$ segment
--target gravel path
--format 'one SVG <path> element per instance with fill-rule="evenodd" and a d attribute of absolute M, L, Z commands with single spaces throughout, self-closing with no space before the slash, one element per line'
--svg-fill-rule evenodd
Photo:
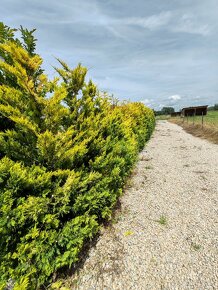
<path fill-rule="evenodd" d="M 95 247 L 91 249 L 90 254 L 80 271 L 73 277 L 75 285 L 72 289 L 99 290 L 119 289 L 150 290 L 167 289 L 201 290 L 218 289 L 218 269 L 217 265 L 218 233 L 217 203 L 218 183 L 218 146 L 188 134 L 180 127 L 165 121 L 159 121 L 154 135 L 140 155 L 139 160 L 125 193 L 121 199 L 121 210 L 117 213 L 112 226 L 103 230 Z"/>

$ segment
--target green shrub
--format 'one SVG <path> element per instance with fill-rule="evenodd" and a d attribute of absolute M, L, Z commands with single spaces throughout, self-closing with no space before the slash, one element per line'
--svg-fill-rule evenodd
<path fill-rule="evenodd" d="M 32 32 L 21 28 L 23 43 L 14 36 L 15 31 L 0 23 L 0 171 L 0 288 L 7 284 L 10 279 L 15 283 L 15 289 L 34 289 L 51 281 L 52 274 L 62 267 L 69 267 L 79 259 L 79 255 L 84 245 L 98 232 L 100 223 L 105 219 L 110 218 L 111 211 L 121 193 L 125 181 L 137 157 L 138 152 L 149 138 L 154 127 L 154 116 L 152 111 L 140 103 L 131 103 L 115 107 L 108 96 L 101 93 L 91 81 L 86 82 L 85 78 L 87 70 L 79 64 L 73 71 L 63 62 L 59 60 L 61 68 L 56 69 L 60 77 L 50 81 L 41 69 L 42 59 L 35 52 L 35 40 Z"/>

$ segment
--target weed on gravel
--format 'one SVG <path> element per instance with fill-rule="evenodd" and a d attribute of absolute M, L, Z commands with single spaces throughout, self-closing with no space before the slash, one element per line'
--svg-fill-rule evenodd
<path fill-rule="evenodd" d="M 146 169 L 152 169 L 154 168 L 150 165 L 149 165 L 144 168 Z"/>
<path fill-rule="evenodd" d="M 167 218 L 166 217 L 162 215 L 159 220 L 155 221 L 162 225 L 167 225 Z"/>
<path fill-rule="evenodd" d="M 193 248 L 196 252 L 197 251 L 201 249 L 201 246 L 200 245 L 195 243 L 191 243 L 192 250 Z"/>

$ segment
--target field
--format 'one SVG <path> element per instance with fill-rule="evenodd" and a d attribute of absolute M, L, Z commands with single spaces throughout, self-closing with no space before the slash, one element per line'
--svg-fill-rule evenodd
<path fill-rule="evenodd" d="M 217 126 L 218 126 L 218 111 L 209 111 L 206 117 L 205 116 L 206 123 L 211 124 Z"/>
<path fill-rule="evenodd" d="M 207 115 L 205 116 L 204 117 L 204 123 L 205 125 L 218 127 L 218 111 L 208 111 Z M 195 116 L 194 119 L 194 123 L 197 124 L 201 124 L 202 120 L 202 117 L 200 116 Z M 188 122 L 193 123 L 193 117 L 189 117 L 189 118 Z M 185 122 L 187 122 L 186 120 Z"/>

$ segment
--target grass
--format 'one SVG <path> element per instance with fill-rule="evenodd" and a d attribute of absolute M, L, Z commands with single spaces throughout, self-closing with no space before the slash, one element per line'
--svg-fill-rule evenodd
<path fill-rule="evenodd" d="M 201 246 L 195 243 L 191 243 L 191 247 L 196 251 L 200 250 Z"/>
<path fill-rule="evenodd" d="M 181 126 L 189 133 L 198 137 L 200 137 L 208 140 L 216 144 L 218 144 L 218 111 L 208 111 L 208 113 L 204 118 L 204 123 L 202 128 L 202 121 L 201 116 L 189 117 L 187 122 L 187 118 L 184 119 L 184 123 L 181 117 L 170 118 L 170 121 L 177 124 Z"/>
<path fill-rule="evenodd" d="M 167 120 L 172 116 L 168 115 L 158 115 L 160 116 L 156 116 L 156 120 Z"/>
<path fill-rule="evenodd" d="M 128 232 L 127 230 L 124 234 L 125 237 L 135 234 L 130 230 Z"/>
<path fill-rule="evenodd" d="M 159 220 L 157 220 L 158 223 L 162 225 L 167 225 L 167 218 L 166 217 L 162 215 Z"/>
<path fill-rule="evenodd" d="M 119 215 L 117 214 L 111 221 L 111 222 L 113 225 L 118 223 L 118 222 L 122 220 L 122 215 L 121 214 Z"/>
<path fill-rule="evenodd" d="M 204 117 L 204 122 L 205 124 L 218 127 L 218 111 L 208 111 L 207 115 L 205 116 Z M 201 124 L 202 120 L 202 117 L 200 116 L 195 116 L 194 119 L 194 123 Z M 190 121 L 192 121 L 193 117 L 190 117 Z"/>
<path fill-rule="evenodd" d="M 218 127 L 218 111 L 208 111 L 207 115 L 203 118 L 204 125 L 213 126 Z M 194 120 L 194 122 L 195 126 L 197 124 L 201 125 L 202 123 L 202 117 L 200 116 L 196 116 L 194 117 L 188 117 L 188 120 L 187 117 L 185 117 L 184 124 L 188 124 L 192 125 Z M 174 117 L 170 118 L 173 122 L 174 119 L 176 122 L 182 122 L 182 119 L 179 117 Z"/>

